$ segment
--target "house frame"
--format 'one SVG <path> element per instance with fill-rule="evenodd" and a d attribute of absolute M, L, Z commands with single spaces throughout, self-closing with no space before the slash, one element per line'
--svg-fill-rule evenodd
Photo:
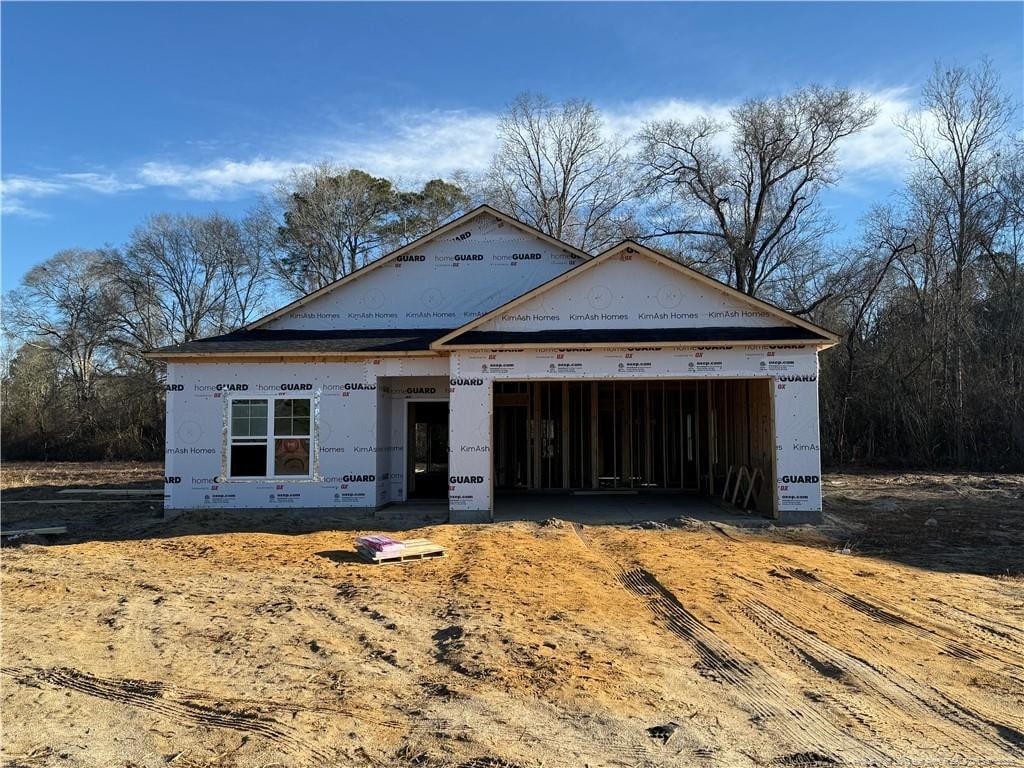
<path fill-rule="evenodd" d="M 232 333 L 154 350 L 148 356 L 167 362 L 167 459 L 165 505 L 168 513 L 195 508 L 376 508 L 408 501 L 410 486 L 435 490 L 447 503 L 452 520 L 489 520 L 503 493 L 622 492 L 724 495 L 782 522 L 817 521 L 821 512 L 817 353 L 837 342 L 835 334 L 769 303 L 750 297 L 636 242 L 625 241 L 593 257 L 484 205 L 408 245 Z M 245 421 L 246 402 L 309 399 L 310 440 L 268 446 L 267 465 L 305 469 L 303 476 L 252 475 L 259 458 L 229 460 L 235 430 L 264 428 Z M 439 409 L 428 409 L 430 422 L 405 423 L 410 401 L 447 400 L 447 428 Z M 442 441 L 448 454 L 447 466 L 423 455 L 437 456 Z"/>

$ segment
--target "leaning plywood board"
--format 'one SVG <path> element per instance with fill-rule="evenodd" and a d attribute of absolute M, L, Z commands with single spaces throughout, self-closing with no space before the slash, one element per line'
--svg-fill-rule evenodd
<path fill-rule="evenodd" d="M 81 488 L 72 488 L 57 491 L 58 494 L 90 494 L 113 495 L 140 496 L 163 496 L 164 492 L 161 488 L 149 489 L 121 489 L 115 488 L 103 489 Z"/>
<path fill-rule="evenodd" d="M 59 535 L 67 532 L 66 526 L 53 526 L 49 527 L 42 527 L 18 529 L 0 531 L 0 537 L 9 537 L 25 535 Z"/>
<path fill-rule="evenodd" d="M 48 505 L 65 504 L 91 504 L 95 505 L 104 504 L 136 504 L 147 501 L 152 502 L 156 500 L 152 499 L 70 499 L 60 498 L 58 499 L 4 499 L 4 504 L 44 504 Z"/>
<path fill-rule="evenodd" d="M 371 557 L 361 549 L 358 550 L 361 557 L 372 564 L 385 564 L 443 557 L 447 555 L 444 547 L 435 544 L 425 539 L 409 539 L 404 542 L 405 546 L 401 552 L 396 554 L 377 554 Z"/>

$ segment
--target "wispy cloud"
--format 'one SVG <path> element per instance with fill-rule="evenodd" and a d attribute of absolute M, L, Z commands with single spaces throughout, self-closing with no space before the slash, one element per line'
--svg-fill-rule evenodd
<path fill-rule="evenodd" d="M 6 215 L 40 216 L 44 214 L 35 210 L 29 201 L 58 194 L 64 190 L 64 186 L 58 182 L 24 176 L 11 176 L 0 181 L 0 210 Z"/>
<path fill-rule="evenodd" d="M 351 140 L 326 141 L 321 148 L 323 155 L 345 165 L 364 168 L 375 174 L 421 180 L 447 175 L 459 170 L 476 171 L 484 169 L 490 161 L 496 147 L 497 115 L 466 111 L 433 111 L 428 113 L 406 112 L 390 117 L 381 126 L 378 136 L 363 141 Z"/>
<path fill-rule="evenodd" d="M 325 135 L 281 156 L 229 157 L 199 163 L 171 160 L 153 160 L 117 173 L 84 171 L 41 177 L 22 175 L 7 177 L 1 184 L 4 214 L 42 215 L 37 204 L 41 199 L 76 193 L 116 194 L 147 189 L 161 189 L 173 195 L 207 201 L 235 199 L 268 191 L 295 171 L 322 160 L 412 182 L 451 174 L 456 171 L 479 172 L 486 168 L 496 147 L 497 116 L 493 113 L 465 110 L 400 112 L 382 119 L 371 132 L 356 137 Z M 908 144 L 894 119 L 912 108 L 906 89 L 887 89 L 870 94 L 880 111 L 874 126 L 846 140 L 840 152 L 843 171 L 853 184 L 867 179 L 896 178 L 906 170 Z M 631 137 L 647 122 L 671 119 L 689 121 L 702 114 L 726 122 L 731 104 L 677 99 L 664 99 L 603 106 L 602 113 L 608 134 Z"/>
<path fill-rule="evenodd" d="M 170 188 L 188 197 L 205 200 L 229 199 L 244 194 L 267 190 L 287 176 L 291 171 L 306 166 L 302 162 L 258 158 L 248 161 L 220 160 L 210 164 L 197 166 L 177 163 L 147 162 L 137 171 L 137 179 L 145 186 Z"/>
<path fill-rule="evenodd" d="M 871 99 L 878 110 L 878 115 L 873 124 L 866 129 L 846 139 L 840 146 L 839 158 L 843 172 L 855 178 L 898 178 L 904 175 L 910 163 L 910 143 L 897 121 L 903 116 L 915 110 L 915 106 L 909 89 L 900 88 L 877 91 L 871 94 Z"/>
<path fill-rule="evenodd" d="M 678 99 L 665 99 L 660 100 L 621 104 L 601 110 L 606 130 L 611 134 L 622 137 L 634 136 L 646 123 L 668 121 L 689 122 L 704 116 L 723 123 L 728 122 L 731 105 L 725 103 L 693 101 Z"/>
<path fill-rule="evenodd" d="M 42 178 L 20 175 L 10 176 L 0 181 L 0 200 L 3 214 L 42 217 L 47 215 L 37 207 L 37 201 L 42 198 L 48 198 L 77 191 L 83 191 L 104 194 L 112 194 L 142 188 L 141 184 L 121 179 L 113 174 L 103 174 L 93 172 L 61 173 L 49 178 Z"/>
<path fill-rule="evenodd" d="M 103 194 L 111 194 L 142 188 L 142 184 L 121 179 L 113 174 L 103 174 L 92 172 L 80 172 L 78 173 L 65 173 L 58 176 L 59 180 L 69 186 Z"/>

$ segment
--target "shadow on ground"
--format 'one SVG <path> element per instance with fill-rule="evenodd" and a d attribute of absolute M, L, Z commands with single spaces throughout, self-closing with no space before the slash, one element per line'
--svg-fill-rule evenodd
<path fill-rule="evenodd" d="M 553 518 L 589 525 L 615 525 L 715 530 L 730 536 L 751 536 L 816 548 L 849 549 L 853 555 L 876 557 L 934 571 L 1013 577 L 1024 576 L 1024 483 L 1019 476 L 916 475 L 889 473 L 832 473 L 825 477 L 825 523 L 820 526 L 777 527 L 765 518 L 741 513 L 711 498 L 660 494 L 588 495 L 499 495 L 495 510 L 495 523 L 540 522 Z M 299 535 L 323 531 L 382 531 L 396 534 L 448 521 L 445 504 L 392 505 L 374 513 L 344 510 L 196 510 L 165 521 L 161 496 L 96 498 L 88 495 L 84 503 L 63 503 L 77 496 L 57 493 L 68 487 L 105 487 L 100 485 L 64 486 L 46 483 L 7 490 L 3 494 L 3 528 L 64 525 L 69 530 L 65 535 L 30 541 L 55 545 L 94 542 L 240 533 Z M 160 481 L 119 482 L 117 488 L 162 490 Z M 339 562 L 358 562 L 353 552 L 318 552 L 321 557 L 353 557 Z M 62 503 L 28 503 L 49 499 Z"/>

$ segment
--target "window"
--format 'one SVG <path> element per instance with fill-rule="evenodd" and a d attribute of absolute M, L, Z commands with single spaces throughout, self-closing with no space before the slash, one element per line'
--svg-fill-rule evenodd
<path fill-rule="evenodd" d="M 311 399 L 277 398 L 261 399 L 234 399 L 230 404 L 229 477 L 234 478 L 290 477 L 309 477 L 311 469 Z"/>

